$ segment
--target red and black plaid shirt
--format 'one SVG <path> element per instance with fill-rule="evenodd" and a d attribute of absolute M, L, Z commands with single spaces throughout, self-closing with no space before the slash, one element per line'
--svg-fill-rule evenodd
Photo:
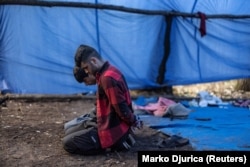
<path fill-rule="evenodd" d="M 118 69 L 112 66 L 106 61 L 101 69 L 96 75 L 98 88 L 97 97 L 97 117 L 98 133 L 100 140 L 102 148 L 109 148 L 114 144 L 126 133 L 127 133 L 130 127 L 135 121 L 135 117 L 133 113 L 131 98 L 129 92 L 127 84 L 124 77 Z"/>

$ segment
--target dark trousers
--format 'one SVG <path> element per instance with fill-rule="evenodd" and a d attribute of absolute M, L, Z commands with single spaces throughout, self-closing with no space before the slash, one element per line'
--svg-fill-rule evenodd
<path fill-rule="evenodd" d="M 96 109 L 93 109 L 90 113 L 85 115 L 85 120 L 85 121 L 80 122 L 73 125 L 66 129 L 65 130 L 65 136 L 63 139 L 63 146 L 64 148 L 67 152 L 75 154 L 90 155 L 101 153 L 103 153 L 105 150 L 101 148 L 101 145 L 99 139 L 97 130 L 96 117 Z M 86 119 L 87 117 L 90 119 Z"/>
<path fill-rule="evenodd" d="M 101 154 L 107 151 L 105 150 L 107 149 L 102 149 L 99 138 L 97 128 L 95 127 L 91 127 L 85 128 L 85 124 L 83 123 L 66 130 L 66 135 L 63 139 L 63 146 L 66 151 L 70 153 L 76 154 L 89 155 Z M 129 130 L 123 137 L 110 148 L 111 151 L 115 151 L 113 150 L 119 151 L 128 150 L 134 145 L 135 141 L 130 132 Z"/>
<path fill-rule="evenodd" d="M 89 113 L 88 117 L 92 119 L 88 120 L 88 119 L 84 121 L 74 125 L 66 129 L 65 130 L 65 136 L 63 139 L 63 146 L 64 148 L 67 152 L 75 154 L 90 155 L 100 154 L 106 152 L 106 149 L 103 149 L 101 146 L 98 134 L 96 120 L 96 110 L 94 110 Z M 123 137 L 110 148 L 111 150 L 115 150 L 119 151 L 124 150 L 128 150 L 135 142 L 133 137 L 131 135 L 129 130 Z"/>
<path fill-rule="evenodd" d="M 93 127 L 90 127 L 90 128 L 77 131 L 69 134 L 63 138 L 63 144 L 64 148 L 67 152 L 75 154 L 90 155 L 98 154 L 106 152 L 105 151 L 105 150 L 101 148 L 101 146 L 98 135 L 97 128 Z"/>

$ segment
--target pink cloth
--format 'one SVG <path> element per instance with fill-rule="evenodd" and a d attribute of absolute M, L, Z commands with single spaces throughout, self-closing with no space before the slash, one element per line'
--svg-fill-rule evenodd
<path fill-rule="evenodd" d="M 172 105 L 177 103 L 169 99 L 161 97 L 160 96 L 157 102 L 158 103 L 150 103 L 145 106 L 140 106 L 138 105 L 134 106 L 134 109 L 139 110 L 144 110 L 148 112 L 150 114 L 152 114 L 156 116 L 160 116 L 160 117 L 164 115 L 167 111 L 167 109 Z"/>

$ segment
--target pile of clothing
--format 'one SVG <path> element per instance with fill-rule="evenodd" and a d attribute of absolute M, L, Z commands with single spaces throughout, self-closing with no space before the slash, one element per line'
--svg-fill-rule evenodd
<path fill-rule="evenodd" d="M 187 117 L 191 111 L 191 110 L 187 108 L 183 105 L 174 101 L 173 100 L 162 97 L 156 98 L 149 98 L 149 99 L 141 97 L 138 97 L 136 101 L 133 102 L 133 108 L 135 112 L 143 114 L 149 114 L 160 117 L 178 117 L 180 118 Z"/>

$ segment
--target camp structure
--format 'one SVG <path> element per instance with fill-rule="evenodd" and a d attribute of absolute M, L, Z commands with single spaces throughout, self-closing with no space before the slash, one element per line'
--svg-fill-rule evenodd
<path fill-rule="evenodd" d="M 250 78 L 250 1 L 242 0 L 147 0 L 62 0 L 42 0 L 38 1 L 16 0 L 1 0 L 0 5 L 0 89 L 10 91 L 11 93 L 30 94 L 36 93 L 41 94 L 71 94 L 82 92 L 94 91 L 97 87 L 80 84 L 74 79 L 72 72 L 74 64 L 74 55 L 77 48 L 80 44 L 85 44 L 93 47 L 107 60 L 123 72 L 127 80 L 130 89 L 142 89 L 210 82 L 244 78 Z"/>

